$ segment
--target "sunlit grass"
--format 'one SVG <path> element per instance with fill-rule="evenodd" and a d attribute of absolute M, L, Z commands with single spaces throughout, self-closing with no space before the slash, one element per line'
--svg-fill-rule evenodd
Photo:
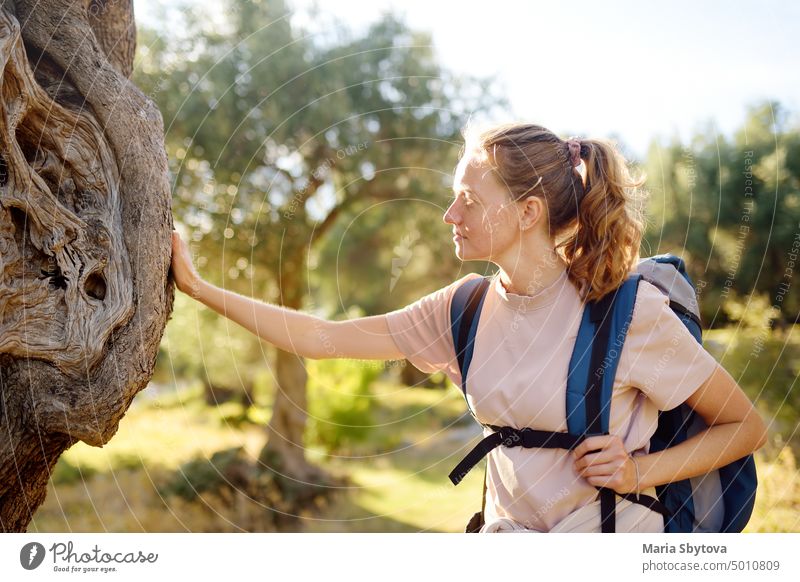
<path fill-rule="evenodd" d="M 122 421 L 117 435 L 102 449 L 78 443 L 62 455 L 49 486 L 48 497 L 31 524 L 29 531 L 261 531 L 270 529 L 263 517 L 270 512 L 240 493 L 226 503 L 207 494 L 190 503 L 176 497 L 162 498 L 157 489 L 184 463 L 198 456 L 207 458 L 220 449 L 243 446 L 254 463 L 266 439 L 263 424 L 233 427 L 226 423 L 227 416 L 236 416 L 235 404 L 215 408 L 203 404 L 198 385 L 182 392 L 136 401 Z M 480 506 L 482 468 L 478 468 L 456 489 L 445 477 L 463 451 L 463 443 L 453 442 L 449 435 L 464 431 L 464 423 L 447 428 L 463 414 L 463 399 L 454 389 L 447 392 L 376 382 L 371 391 L 376 401 L 375 439 L 339 458 L 317 450 L 308 450 L 309 459 L 352 475 L 353 487 L 338 496 L 332 507 L 310 507 L 299 516 L 297 531 L 462 531 L 465 519 Z"/>
<path fill-rule="evenodd" d="M 118 432 L 110 442 L 100 449 L 79 442 L 62 455 L 62 460 L 72 465 L 93 471 L 106 472 L 121 467 L 131 467 L 139 465 L 151 468 L 158 466 L 168 469 L 176 469 L 189 458 L 196 454 L 209 455 L 222 448 L 244 445 L 255 457 L 263 443 L 264 433 L 263 429 L 251 426 L 242 430 L 229 424 L 227 419 L 234 407 L 241 413 L 241 405 L 213 407 L 205 405 L 196 386 L 182 394 L 165 396 L 156 400 L 134 403 L 127 415 L 122 419 Z"/>
<path fill-rule="evenodd" d="M 756 455 L 759 484 L 754 512 L 744 532 L 800 532 L 800 475 L 797 470 L 797 458 L 791 447 L 783 446 L 772 452 L 757 451 Z"/>

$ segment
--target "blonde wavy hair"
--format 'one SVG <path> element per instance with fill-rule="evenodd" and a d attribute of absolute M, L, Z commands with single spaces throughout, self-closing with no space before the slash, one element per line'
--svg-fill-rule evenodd
<path fill-rule="evenodd" d="M 633 176 L 624 157 L 612 141 L 604 139 L 579 139 L 581 159 L 585 168 L 585 182 L 579 166 L 573 166 L 567 142 L 542 126 L 522 123 L 509 123 L 478 129 L 468 125 L 464 130 L 465 145 L 461 152 L 477 152 L 482 155 L 517 202 L 532 194 L 542 197 L 546 202 L 550 233 L 555 243 L 555 250 L 567 264 L 568 276 L 580 291 L 584 301 L 596 301 L 620 286 L 639 261 L 639 251 L 646 222 L 641 208 L 648 193 L 641 188 L 646 180 L 644 174 Z"/>

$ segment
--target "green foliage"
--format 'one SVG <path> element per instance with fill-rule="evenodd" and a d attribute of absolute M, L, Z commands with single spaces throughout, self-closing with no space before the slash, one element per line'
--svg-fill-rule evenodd
<path fill-rule="evenodd" d="M 161 342 L 154 382 L 169 384 L 177 379 L 192 378 L 231 388 L 248 389 L 255 384 L 258 373 L 258 387 L 260 395 L 272 388 L 268 378 L 264 377 L 262 368 L 266 355 L 271 354 L 272 348 L 262 343 L 253 334 L 231 321 L 202 306 L 185 294 L 177 293 L 171 318 Z"/>
<path fill-rule="evenodd" d="M 59 459 L 51 475 L 52 482 L 56 485 L 66 485 L 86 482 L 90 480 L 95 476 L 101 473 L 101 470 L 96 466 L 71 461 L 68 457 L 61 456 Z M 144 462 L 140 455 L 128 453 L 122 453 L 114 456 L 113 461 L 113 467 L 115 471 L 132 470 L 138 470 L 143 468 Z"/>
<path fill-rule="evenodd" d="M 760 297 L 754 304 L 766 302 L 776 307 L 778 320 L 795 321 L 800 314 L 800 294 L 788 292 L 797 284 L 797 259 L 800 247 L 800 133 L 797 126 L 790 126 L 788 112 L 779 103 L 769 101 L 751 106 L 740 130 L 731 138 L 718 134 L 713 125 L 703 128 L 685 144 L 675 139 L 668 143 L 653 142 L 646 161 L 647 187 L 650 191 L 649 223 L 642 255 L 669 252 L 687 257 L 691 277 L 703 290 L 701 308 L 705 322 L 714 327 L 727 324 L 726 316 L 748 323 L 748 317 L 734 305 L 724 307 L 726 301 L 754 293 Z M 764 312 L 769 308 L 765 305 L 758 308 Z"/>
<path fill-rule="evenodd" d="M 779 316 L 779 311 L 769 300 L 768 295 L 754 293 L 745 297 L 741 296 L 735 292 L 731 292 L 724 303 L 723 308 L 731 321 L 739 324 L 741 329 L 762 331 L 771 327 L 771 322 Z"/>
<path fill-rule="evenodd" d="M 206 492 L 218 492 L 222 489 L 233 489 L 246 487 L 251 477 L 252 470 L 245 456 L 243 447 L 235 447 L 218 451 L 209 458 L 197 457 L 183 464 L 175 474 L 158 489 L 163 496 L 175 495 L 186 500 L 192 500 Z"/>
<path fill-rule="evenodd" d="M 51 474 L 51 480 L 57 486 L 61 486 L 73 484 L 85 481 L 91 479 L 98 471 L 92 467 L 82 467 L 69 461 L 67 458 L 62 457 L 57 462 Z"/>
<path fill-rule="evenodd" d="M 770 455 L 771 462 L 766 462 L 766 455 L 760 451 L 756 452 L 758 483 L 754 512 L 744 532 L 797 533 L 798 511 L 800 504 L 800 473 L 797 466 L 797 454 L 788 446 L 783 447 L 778 439 L 777 452 Z"/>
<path fill-rule="evenodd" d="M 784 440 L 793 442 L 800 449 L 797 431 L 797 424 L 800 417 L 800 397 L 797 388 L 797 380 L 800 375 L 800 325 L 794 325 L 784 333 L 775 333 L 764 327 L 730 328 L 707 331 L 708 348 L 743 389 L 759 410 L 773 433 L 784 435 Z"/>
<path fill-rule="evenodd" d="M 355 360 L 327 359 L 310 361 L 308 366 L 309 376 L 308 387 L 309 419 L 306 432 L 306 442 L 308 446 L 321 448 L 329 453 L 343 453 L 355 444 L 369 440 L 374 430 L 374 397 L 371 393 L 370 387 L 380 373 L 381 367 L 369 362 Z"/>
<path fill-rule="evenodd" d="M 184 37 L 141 31 L 141 39 L 154 41 L 139 53 L 134 80 L 153 97 L 165 118 L 167 149 L 174 180 L 174 209 L 181 222 L 187 226 L 197 250 L 200 270 L 211 281 L 253 295 L 253 282 L 276 298 L 276 281 L 281 273 L 282 303 L 297 307 L 305 291 L 307 249 L 326 243 L 326 232 L 337 222 L 349 223 L 364 209 L 403 218 L 398 225 L 418 217 L 420 205 L 405 203 L 377 210 L 374 203 L 412 198 L 441 204 L 441 190 L 453 168 L 460 142 L 459 131 L 468 117 L 505 104 L 491 80 L 454 76 L 437 61 L 429 34 L 411 29 L 401 18 L 387 13 L 362 34 L 354 37 L 341 22 L 332 21 L 324 40 L 292 24 L 291 10 L 281 1 L 225 0 L 225 25 L 212 27 L 189 11 L 184 16 Z M 449 243 L 438 209 L 423 220 L 438 226 L 440 243 Z M 354 268 L 348 277 L 356 286 L 370 279 L 370 273 Z M 381 268 L 390 273 L 389 261 Z"/>

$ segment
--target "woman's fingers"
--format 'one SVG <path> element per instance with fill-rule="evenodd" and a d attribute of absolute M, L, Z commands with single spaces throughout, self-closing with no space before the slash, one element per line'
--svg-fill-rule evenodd
<path fill-rule="evenodd" d="M 582 476 L 586 479 L 589 484 L 598 487 L 608 487 L 622 494 L 634 492 L 638 489 L 638 485 L 632 461 L 627 461 L 620 466 L 614 463 L 587 468 Z"/>
<path fill-rule="evenodd" d="M 601 437 L 592 437 L 588 438 L 573 451 L 574 464 L 577 470 L 592 464 L 611 462 L 623 462 L 627 456 L 622 440 L 618 437 L 613 435 L 605 435 Z"/>
<path fill-rule="evenodd" d="M 616 463 L 600 463 L 602 464 L 590 465 L 579 471 L 579 474 L 584 477 L 603 476 L 610 476 L 620 469 L 620 465 Z"/>
<path fill-rule="evenodd" d="M 183 292 L 187 292 L 192 289 L 199 277 L 193 265 L 188 246 L 181 238 L 179 233 L 175 230 L 172 231 L 172 255 L 171 266 L 174 279 L 177 287 Z"/>
<path fill-rule="evenodd" d="M 173 251 L 178 255 L 177 259 L 178 258 L 182 261 L 184 266 L 186 265 L 188 259 L 190 265 L 191 264 L 189 251 L 187 245 L 181 238 L 177 231 L 173 231 Z"/>
<path fill-rule="evenodd" d="M 615 447 L 588 454 L 574 461 L 574 466 L 578 469 L 594 464 L 601 464 L 609 462 L 624 462 L 628 455 L 624 449 L 618 449 Z"/>
<path fill-rule="evenodd" d="M 173 250 L 180 252 L 185 246 L 185 242 L 181 239 L 180 235 L 177 230 L 172 230 L 172 236 Z"/>
<path fill-rule="evenodd" d="M 610 462 L 614 460 L 616 456 L 612 451 L 602 450 L 602 451 L 587 454 L 574 462 L 575 470 L 579 470 L 592 465 L 602 464 Z"/>
<path fill-rule="evenodd" d="M 615 435 L 598 435 L 585 438 L 573 451 L 573 455 L 578 458 L 592 451 L 607 448 L 616 444 L 622 445 L 621 439 Z"/>
<path fill-rule="evenodd" d="M 577 474 L 586 479 L 589 484 L 598 487 L 609 487 L 621 493 L 631 490 L 635 487 L 635 478 L 630 460 L 621 438 L 615 435 L 600 435 L 586 438 L 573 452 L 574 462 L 574 468 Z"/>
<path fill-rule="evenodd" d="M 590 465 L 582 469 L 577 471 L 578 475 L 583 478 L 591 485 L 597 487 L 608 487 L 616 490 L 622 493 L 626 487 L 627 477 L 624 463 L 614 462 L 609 462 Z"/>
<path fill-rule="evenodd" d="M 618 450 L 618 445 L 613 444 L 607 448 L 595 453 L 586 454 L 574 463 L 574 469 L 579 476 L 587 480 L 589 484 L 598 487 L 609 487 L 620 493 L 625 493 L 633 491 L 637 485 L 635 470 L 632 460 L 624 450 Z"/>

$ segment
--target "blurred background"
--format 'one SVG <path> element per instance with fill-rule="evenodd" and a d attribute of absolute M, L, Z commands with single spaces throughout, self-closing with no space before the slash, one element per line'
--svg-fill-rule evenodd
<path fill-rule="evenodd" d="M 800 476 L 797 472 L 800 350 L 798 274 L 800 245 L 800 69 L 794 44 L 800 11 L 793 3 L 681 2 L 646 7 L 638 3 L 471 3 L 239 0 L 162 2 L 137 0 L 138 47 L 134 82 L 157 103 L 163 115 L 173 191 L 173 214 L 204 279 L 239 293 L 334 320 L 377 314 L 402 307 L 470 272 L 491 273 L 493 265 L 458 261 L 443 216 L 461 141 L 460 131 L 468 119 L 537 122 L 562 136 L 613 137 L 632 165 L 648 174 L 648 228 L 641 256 L 670 252 L 684 257 L 699 294 L 706 331 L 704 344 L 742 386 L 771 425 L 771 443 L 756 453 L 760 484 L 756 510 L 746 532 L 800 531 Z M 137 397 L 114 439 L 101 450 L 78 443 L 60 458 L 47 497 L 28 531 L 460 531 L 480 506 L 483 464 L 456 489 L 446 476 L 480 435 L 459 391 L 442 374 L 424 375 L 404 361 L 302 360 L 281 352 L 178 292 L 151 385 Z M 303 446 L 288 449 L 275 443 L 285 435 Z"/>

